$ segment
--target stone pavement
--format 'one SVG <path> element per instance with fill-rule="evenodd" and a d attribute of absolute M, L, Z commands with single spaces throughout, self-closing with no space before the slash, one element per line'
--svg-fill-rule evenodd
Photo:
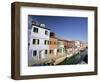
<path fill-rule="evenodd" d="M 49 60 L 48 63 L 53 63 L 51 64 L 55 65 L 61 62 L 65 59 L 66 59 L 67 55 L 66 54 L 64 55 L 59 55 L 61 54 L 57 55 L 50 54 L 48 57 Z"/>

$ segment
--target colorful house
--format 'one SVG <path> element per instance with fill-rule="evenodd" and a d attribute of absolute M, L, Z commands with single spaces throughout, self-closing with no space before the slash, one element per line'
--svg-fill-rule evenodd
<path fill-rule="evenodd" d="M 74 54 L 74 48 L 75 42 L 74 41 L 64 40 L 65 53 L 69 56 Z"/>
<path fill-rule="evenodd" d="M 87 43 L 81 42 L 80 49 L 82 51 L 86 49 L 88 45 Z"/>
<path fill-rule="evenodd" d="M 55 55 L 56 57 L 57 53 L 57 48 L 58 46 L 57 47 L 58 43 L 57 45 L 58 41 L 58 40 L 56 36 L 55 37 L 55 33 L 51 32 L 50 31 L 50 35 L 49 46 L 49 54 Z"/>
<path fill-rule="evenodd" d="M 75 43 L 75 48 L 74 46 L 75 54 L 80 53 L 81 42 L 78 40 L 76 40 Z"/>
<path fill-rule="evenodd" d="M 57 49 L 58 55 L 62 55 L 62 57 L 65 53 L 64 42 L 64 40 L 60 39 L 58 39 L 58 51 Z"/>
<path fill-rule="evenodd" d="M 31 66 L 36 64 L 40 64 L 46 62 L 48 63 L 49 59 L 50 61 L 49 57 L 51 56 L 51 59 L 54 59 L 54 57 L 58 57 L 66 55 L 68 55 L 68 57 L 70 57 L 79 52 L 81 48 L 82 49 L 85 49 L 87 46 L 87 44 L 82 43 L 79 41 L 72 41 L 61 39 L 56 37 L 55 33 L 51 32 L 50 29 L 49 29 L 44 25 L 46 24 L 37 24 L 37 23 L 33 21 L 32 24 L 32 28 L 28 30 L 28 65 Z"/>

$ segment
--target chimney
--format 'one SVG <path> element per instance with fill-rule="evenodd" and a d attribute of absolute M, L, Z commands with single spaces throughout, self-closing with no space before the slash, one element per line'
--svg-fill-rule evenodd
<path fill-rule="evenodd" d="M 41 27 L 45 27 L 45 24 L 40 24 Z"/>

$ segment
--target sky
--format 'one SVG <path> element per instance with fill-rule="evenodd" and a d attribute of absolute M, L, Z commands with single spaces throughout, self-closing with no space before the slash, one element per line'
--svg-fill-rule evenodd
<path fill-rule="evenodd" d="M 33 20 L 36 21 L 41 24 L 42 23 L 46 25 L 46 29 L 47 28 L 51 29 L 49 30 L 55 33 L 57 37 L 63 38 L 67 40 L 79 40 L 85 42 L 87 42 L 88 38 L 88 18 L 86 17 L 70 17 L 64 16 L 66 17 L 62 16 L 48 16 L 34 15 L 28 15 L 28 29 L 31 29 L 32 22 Z"/>

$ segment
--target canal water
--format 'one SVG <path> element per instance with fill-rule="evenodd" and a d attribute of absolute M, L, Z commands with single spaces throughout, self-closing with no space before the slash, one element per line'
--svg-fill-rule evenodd
<path fill-rule="evenodd" d="M 87 64 L 88 62 L 88 53 L 87 55 L 88 49 L 85 49 L 85 50 L 79 53 L 80 54 L 75 54 L 75 55 L 69 58 L 67 58 L 62 62 L 57 65 L 66 65 L 79 64 L 84 64 L 82 63 Z"/>

